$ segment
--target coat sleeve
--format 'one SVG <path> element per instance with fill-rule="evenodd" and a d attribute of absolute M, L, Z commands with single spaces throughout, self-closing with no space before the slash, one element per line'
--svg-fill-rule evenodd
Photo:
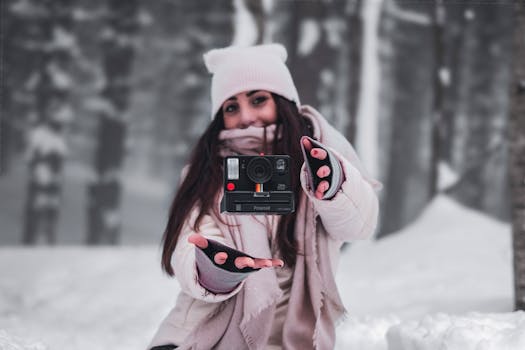
<path fill-rule="evenodd" d="M 308 186 L 308 174 L 304 163 L 301 169 L 301 182 L 303 189 L 311 201 L 328 234 L 334 239 L 344 241 L 349 241 L 368 238 L 374 234 L 378 222 L 379 206 L 377 194 L 373 186 L 359 171 L 352 163 L 332 148 L 327 146 L 331 153 L 335 155 L 340 162 L 344 176 L 344 180 L 341 185 L 339 190 L 333 198 L 329 199 L 317 199 L 312 191 Z"/>
<path fill-rule="evenodd" d="M 198 215 L 198 209 L 194 209 L 191 213 L 189 218 L 182 229 L 174 252 L 172 256 L 171 263 L 182 290 L 194 298 L 208 302 L 220 302 L 230 298 L 239 292 L 244 284 L 244 280 L 234 289 L 227 293 L 216 294 L 204 288 L 199 282 L 199 277 L 196 265 L 196 250 L 194 245 L 188 242 L 188 238 L 191 234 L 197 232 L 193 230 L 193 225 Z M 210 215 L 205 215 L 200 224 L 198 233 L 202 234 L 204 237 L 226 244 L 224 237 L 220 230 Z"/>

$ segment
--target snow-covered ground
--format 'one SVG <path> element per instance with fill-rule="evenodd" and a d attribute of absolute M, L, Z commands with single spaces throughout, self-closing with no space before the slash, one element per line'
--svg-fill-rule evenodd
<path fill-rule="evenodd" d="M 513 306 L 511 238 L 509 226 L 489 218 L 475 211 L 465 208 L 446 197 L 437 197 L 414 223 L 397 234 L 381 240 L 354 243 L 346 255 L 342 255 L 337 283 L 351 317 L 338 330 L 339 349 L 369 349 L 408 350 L 412 349 L 503 350 L 525 349 L 525 313 L 512 313 Z"/>
<path fill-rule="evenodd" d="M 384 350 L 413 349 L 504 350 L 525 349 L 525 314 L 512 311 L 512 281 L 510 227 L 471 210 L 462 207 L 446 197 L 437 197 L 414 224 L 397 234 L 382 240 L 354 243 L 343 253 L 338 271 L 338 284 L 350 316 L 338 329 L 338 349 Z M 155 246 L 99 248 L 68 247 L 46 248 L 26 248 L 4 247 L 0 249 L 0 350 L 106 349 L 144 349 L 160 321 L 172 305 L 179 290 L 177 282 L 162 275 L 159 264 L 159 249 Z"/>

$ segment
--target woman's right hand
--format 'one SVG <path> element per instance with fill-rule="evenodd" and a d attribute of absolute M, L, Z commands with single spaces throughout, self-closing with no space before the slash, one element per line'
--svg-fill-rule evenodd
<path fill-rule="evenodd" d="M 268 267 L 284 267 L 284 261 L 280 259 L 253 258 L 240 251 L 228 247 L 228 250 L 238 256 L 234 259 L 234 264 L 237 269 L 249 268 L 258 269 Z M 193 233 L 188 238 L 188 242 L 203 250 L 207 250 L 210 244 L 207 238 L 197 233 Z M 228 252 L 220 250 L 210 252 L 213 256 L 214 262 L 219 265 L 224 265 L 228 259 Z M 213 241 L 217 245 L 221 246 L 223 245 Z"/>

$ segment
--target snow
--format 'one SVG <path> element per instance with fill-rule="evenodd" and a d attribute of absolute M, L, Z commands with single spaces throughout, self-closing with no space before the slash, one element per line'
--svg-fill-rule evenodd
<path fill-rule="evenodd" d="M 99 96 L 96 96 L 89 98 L 84 101 L 84 108 L 88 111 L 95 113 L 99 113 L 104 115 L 107 117 L 114 117 L 117 115 L 117 111 L 111 102 L 107 99 L 103 98 Z M 103 79 L 99 79 L 97 84 L 101 87 L 107 82 Z"/>
<path fill-rule="evenodd" d="M 335 48 L 339 48 L 346 44 L 345 41 L 346 39 L 344 35 L 345 24 L 342 20 L 335 17 L 326 19 L 323 23 L 323 26 L 326 34 L 329 45 L 330 46 Z"/>
<path fill-rule="evenodd" d="M 381 240 L 353 243 L 348 253 L 342 257 L 337 280 L 346 306 L 350 314 L 349 320 L 338 331 L 340 348 L 379 349 L 509 349 L 525 349 L 525 343 L 517 335 L 525 331 L 523 313 L 512 313 L 513 303 L 510 230 L 509 226 L 484 216 L 477 212 L 463 207 L 447 197 L 442 196 L 435 199 L 415 222 L 397 234 Z M 499 348 L 495 345 L 485 345 L 488 334 L 502 338 L 496 344 L 507 344 Z"/>
<path fill-rule="evenodd" d="M 447 197 L 441 196 L 434 199 L 417 220 L 397 234 L 377 241 L 356 242 L 351 245 L 348 253 L 343 256 L 340 263 L 340 271 L 338 284 L 348 303 L 347 308 L 353 316 L 379 316 L 385 314 L 385 310 L 403 320 L 410 320 L 427 314 L 441 312 L 452 313 L 476 311 L 485 312 L 504 312 L 512 310 L 512 268 L 510 227 L 472 210 L 463 207 Z"/>
<path fill-rule="evenodd" d="M 469 21 L 475 19 L 476 16 L 474 10 L 470 9 L 472 8 L 467 8 L 464 13 L 464 17 Z"/>
<path fill-rule="evenodd" d="M 525 348 L 525 314 L 513 311 L 510 227 L 460 205 L 450 199 L 442 196 L 435 199 L 413 224 L 394 235 L 378 241 L 364 241 L 352 244 L 342 253 L 337 280 L 342 297 L 350 316 L 337 330 L 337 349 L 388 350 L 407 349 L 516 350 Z M 37 350 L 60 349 L 144 349 L 161 321 L 172 306 L 179 290 L 178 283 L 162 274 L 159 263 L 160 247 L 147 245 L 135 247 L 107 247 L 89 248 L 73 246 L 28 248 L 0 247 L 0 266 L 4 267 L 0 281 L 0 349 L 26 349 Z"/>
<path fill-rule="evenodd" d="M 33 155 L 33 152 L 37 151 L 44 155 L 51 153 L 57 153 L 63 156 L 68 154 L 67 146 L 63 137 L 52 130 L 46 126 L 37 126 L 30 131 L 28 135 L 28 142 L 27 159 Z"/>
<path fill-rule="evenodd" d="M 138 23 L 142 26 L 149 26 L 153 25 L 154 21 L 154 18 L 152 14 L 143 8 L 139 8 L 137 18 Z"/>
<path fill-rule="evenodd" d="M 426 316 L 420 321 L 413 321 L 392 327 L 387 335 L 390 350 L 416 350 L 420 349 L 437 350 L 446 349 L 469 350 L 478 350 L 525 349 L 525 312 L 517 312 L 510 314 L 490 314 L 470 313 L 465 316 L 453 316 L 441 314 Z"/>
<path fill-rule="evenodd" d="M 307 19 L 309 18 L 301 20 L 300 27 L 299 41 L 297 47 L 297 52 L 299 56 L 306 56 L 310 54 L 314 49 L 318 43 L 321 37 L 321 29 L 319 23 L 313 19 Z"/>
<path fill-rule="evenodd" d="M 451 187 L 459 181 L 460 177 L 450 166 L 447 162 L 442 161 L 438 163 L 438 191 L 441 192 Z"/>
<path fill-rule="evenodd" d="M 438 74 L 439 74 L 439 79 L 442 85 L 445 86 L 450 86 L 451 84 L 451 72 L 449 68 L 445 67 L 440 67 Z"/>
<path fill-rule="evenodd" d="M 238 46 L 248 46 L 256 44 L 257 37 L 258 35 L 256 25 L 253 17 L 246 7 L 244 1 L 238 0 L 234 0 L 234 6 L 235 12 L 234 16 L 235 24 L 234 29 L 235 27 L 234 37 L 231 45 Z"/>
<path fill-rule="evenodd" d="M 0 266 L 4 267 L 0 284 L 0 329 L 8 333 L 7 337 L 38 340 L 50 349 L 144 349 L 162 318 L 174 301 L 179 289 L 175 281 L 161 274 L 158 248 L 150 246 L 109 248 L 88 248 L 71 246 L 52 248 L 0 248 Z"/>
<path fill-rule="evenodd" d="M 47 348 L 44 344 L 37 342 L 32 342 L 24 341 L 18 338 L 14 338 L 6 332 L 0 329 L 0 349 L 5 350 L 47 350 Z"/>
<path fill-rule="evenodd" d="M 388 9 L 389 15 L 398 19 L 399 20 L 419 25 L 424 26 L 430 26 L 432 23 L 432 19 L 431 17 L 420 12 L 404 9 L 398 5 L 394 2 L 386 2 L 389 5 Z"/>
<path fill-rule="evenodd" d="M 75 113 L 75 112 L 70 104 L 64 103 L 57 107 L 55 109 L 51 117 L 55 121 L 62 124 L 65 124 L 73 121 Z"/>
<path fill-rule="evenodd" d="M 72 79 L 69 74 L 55 63 L 52 62 L 47 64 L 47 71 L 51 78 L 53 86 L 61 90 L 66 90 L 70 89 L 73 85 Z"/>
<path fill-rule="evenodd" d="M 23 18 L 33 18 L 46 15 L 46 12 L 44 8 L 29 0 L 19 0 L 11 3 L 9 7 L 9 11 Z"/>
<path fill-rule="evenodd" d="M 51 43 L 50 43 L 52 48 L 57 49 L 68 50 L 73 51 L 78 49 L 76 39 L 72 32 L 67 31 L 65 28 L 58 26 L 53 26 L 53 39 Z"/>

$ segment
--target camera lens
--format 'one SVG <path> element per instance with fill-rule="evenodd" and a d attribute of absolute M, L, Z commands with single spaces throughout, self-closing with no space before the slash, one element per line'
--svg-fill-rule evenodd
<path fill-rule="evenodd" d="M 271 179 L 272 175 L 272 166 L 271 162 L 267 159 L 263 157 L 255 157 L 248 162 L 247 169 L 247 175 L 249 179 L 255 183 L 265 183 Z"/>

